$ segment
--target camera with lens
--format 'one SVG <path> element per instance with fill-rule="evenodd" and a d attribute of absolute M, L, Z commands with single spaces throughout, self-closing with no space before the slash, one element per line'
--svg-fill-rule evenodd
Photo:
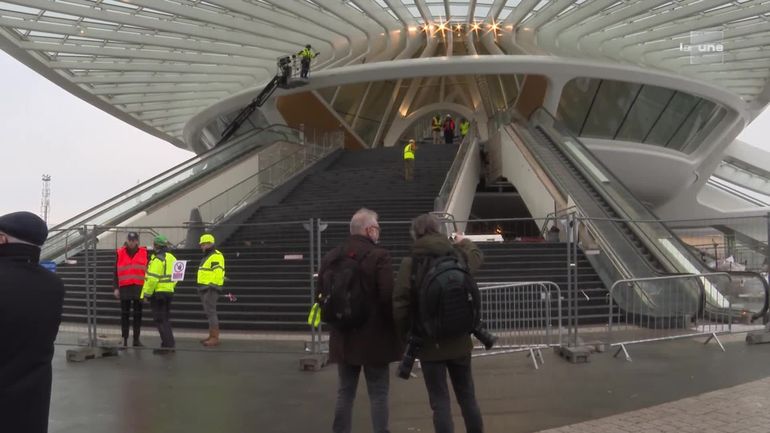
<path fill-rule="evenodd" d="M 489 350 L 493 348 L 497 341 L 497 337 L 484 328 L 483 323 L 482 323 L 472 331 L 472 335 L 481 342 L 485 346 L 485 350 Z"/>
<path fill-rule="evenodd" d="M 416 359 L 422 346 L 422 339 L 411 334 L 408 338 L 406 349 L 404 355 L 400 364 L 399 364 L 397 373 L 399 378 L 405 379 L 409 379 Z"/>

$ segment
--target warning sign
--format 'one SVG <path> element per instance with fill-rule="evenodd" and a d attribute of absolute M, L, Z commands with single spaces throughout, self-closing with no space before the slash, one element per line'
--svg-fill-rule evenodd
<path fill-rule="evenodd" d="M 175 282 L 182 281 L 184 280 L 184 275 L 185 275 L 187 260 L 179 260 L 174 262 L 171 280 Z"/>

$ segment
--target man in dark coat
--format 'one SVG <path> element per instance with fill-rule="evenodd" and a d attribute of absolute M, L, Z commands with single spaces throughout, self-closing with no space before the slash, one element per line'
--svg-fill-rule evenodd
<path fill-rule="evenodd" d="M 54 344 L 61 319 L 64 291 L 63 284 L 57 276 L 39 265 L 40 248 L 47 238 L 48 231 L 45 222 L 34 214 L 27 212 L 14 212 L 0 217 L 0 320 L 0 331 L 3 335 L 3 345 L 0 351 L 0 418 L 2 432 L 47 433 L 52 379 L 52 369 L 51 362 L 54 351 Z"/>
<path fill-rule="evenodd" d="M 451 413 L 449 390 L 447 384 L 447 372 L 462 412 L 467 433 L 483 433 L 483 424 L 481 414 L 476 400 L 471 367 L 471 354 L 473 347 L 470 335 L 468 334 L 437 341 L 424 337 L 422 347 L 417 356 L 420 360 L 432 411 L 435 433 L 452 433 L 454 429 Z M 413 258 L 420 260 L 452 254 L 458 254 L 467 264 L 471 275 L 475 274 L 483 262 L 483 255 L 479 248 L 459 234 L 454 237 L 454 244 L 445 236 L 440 233 L 440 222 L 434 215 L 424 214 L 414 219 L 412 225 L 412 234 L 415 240 L 410 257 L 404 258 L 401 264 L 394 289 L 393 305 L 394 311 L 394 319 L 400 338 L 405 339 L 411 327 L 411 281 Z M 424 275 L 425 270 L 418 268 L 416 275 Z M 415 286 L 420 287 L 421 281 L 416 281 Z"/>
<path fill-rule="evenodd" d="M 330 340 L 330 361 L 338 364 L 339 386 L 333 429 L 333 433 L 350 433 L 352 429 L 352 410 L 360 372 L 363 368 L 370 400 L 373 431 L 377 433 L 388 433 L 388 421 L 389 363 L 399 360 L 402 352 L 395 331 L 392 316 L 393 272 L 390 252 L 376 246 L 380 233 L 377 214 L 367 209 L 361 209 L 352 217 L 350 225 L 351 238 L 324 256 L 319 273 L 319 292 L 325 292 L 324 281 L 329 281 L 330 264 L 341 252 L 360 261 L 360 269 L 370 314 L 362 326 L 356 329 L 348 330 L 331 329 Z"/>

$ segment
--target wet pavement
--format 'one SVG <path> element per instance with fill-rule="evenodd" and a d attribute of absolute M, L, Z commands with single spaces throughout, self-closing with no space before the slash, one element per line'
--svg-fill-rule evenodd
<path fill-rule="evenodd" d="M 541 433 L 719 433 L 723 432 L 766 433 L 770 430 L 770 379 L 762 379 L 753 382 L 703 394 L 669 403 L 596 420 L 545 431 Z"/>
<path fill-rule="evenodd" d="M 92 360 L 82 363 L 68 363 L 65 359 L 66 346 L 58 346 L 54 361 L 54 380 L 50 424 L 50 433 L 154 433 L 329 432 L 331 426 L 336 390 L 336 369 L 330 366 L 319 372 L 301 372 L 298 368 L 302 342 L 254 341 L 225 341 L 219 350 L 198 350 L 194 340 L 181 340 L 177 354 L 161 358 L 146 350 L 127 350 L 117 357 Z M 473 359 L 475 380 L 487 433 L 532 432 L 608 417 L 770 377 L 770 345 L 746 346 L 741 335 L 722 338 L 728 352 L 722 352 L 716 344 L 702 345 L 703 338 L 630 346 L 634 362 L 626 362 L 607 353 L 593 355 L 587 364 L 569 364 L 549 351 L 544 352 L 545 365 L 537 372 L 523 353 Z M 391 429 L 393 433 L 432 432 L 431 415 L 423 382 L 419 379 L 404 381 L 393 376 L 391 382 Z M 365 384 L 362 379 L 354 413 L 354 432 L 371 432 Z M 456 429 L 463 432 L 459 409 L 454 406 Z M 146 338 L 145 344 L 157 343 L 151 338 Z"/>

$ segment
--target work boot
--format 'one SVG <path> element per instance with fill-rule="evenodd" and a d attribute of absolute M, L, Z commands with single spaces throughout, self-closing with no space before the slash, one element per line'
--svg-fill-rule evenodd
<path fill-rule="evenodd" d="M 120 348 L 120 350 L 125 350 L 128 346 L 127 342 L 128 338 L 127 337 L 123 337 L 122 344 Z"/>
<path fill-rule="evenodd" d="M 157 349 L 153 349 L 153 354 L 156 355 L 169 355 L 175 353 L 175 349 L 173 348 L 161 348 Z"/>
<path fill-rule="evenodd" d="M 133 347 L 138 348 L 144 347 L 144 346 L 140 341 L 138 337 L 135 337 L 133 340 Z"/>
<path fill-rule="evenodd" d="M 200 343 L 205 346 L 207 342 L 211 340 L 213 337 L 213 331 L 211 327 L 209 329 L 209 333 L 208 337 L 202 340 L 200 340 Z"/>
<path fill-rule="evenodd" d="M 203 343 L 204 346 L 209 347 L 214 347 L 219 345 L 219 331 L 218 327 L 213 327 L 210 332 L 210 336 L 211 335 L 209 339 Z"/>

